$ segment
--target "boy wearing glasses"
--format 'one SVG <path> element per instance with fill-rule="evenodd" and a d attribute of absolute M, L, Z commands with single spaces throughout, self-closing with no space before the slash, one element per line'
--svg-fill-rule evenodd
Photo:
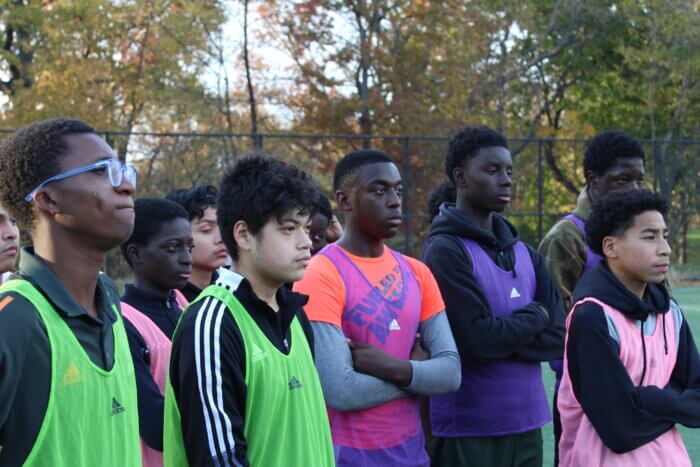
<path fill-rule="evenodd" d="M 189 303 L 178 289 L 186 284 L 192 272 L 192 260 L 193 238 L 187 213 L 183 207 L 167 199 L 145 198 L 136 200 L 134 230 L 128 240 L 121 245 L 121 251 L 134 273 L 134 284 L 127 284 L 121 305 L 136 375 L 143 466 L 154 467 L 163 465 L 163 416 L 164 390 L 171 350 L 171 339 L 183 308 Z"/>
<path fill-rule="evenodd" d="M 133 228 L 134 214 L 132 195 L 135 189 L 136 172 L 133 167 L 120 165 L 114 152 L 92 127 L 82 121 L 59 118 L 36 122 L 20 129 L 0 144 L 0 201 L 14 219 L 31 234 L 33 245 L 22 250 L 17 279 L 8 280 L 0 289 L 0 465 L 27 465 L 120 466 L 141 464 L 135 377 L 115 286 L 100 270 L 108 251 L 128 238 Z"/>

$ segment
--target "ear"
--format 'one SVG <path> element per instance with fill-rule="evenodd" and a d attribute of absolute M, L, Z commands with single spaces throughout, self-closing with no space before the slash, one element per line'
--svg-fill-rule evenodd
<path fill-rule="evenodd" d="M 350 201 L 350 193 L 343 190 L 337 190 L 335 194 L 336 198 L 336 203 L 340 211 L 352 211 L 352 204 Z"/>
<path fill-rule="evenodd" d="M 142 264 L 143 260 L 142 252 L 140 247 L 134 243 L 130 243 L 127 247 L 126 252 L 127 256 L 132 264 Z"/>
<path fill-rule="evenodd" d="M 237 245 L 239 252 L 246 251 L 250 251 L 252 247 L 251 242 L 253 236 L 248 227 L 247 223 L 243 220 L 239 220 L 234 224 L 233 229 L 233 237 Z"/>
<path fill-rule="evenodd" d="M 35 195 L 34 199 L 40 211 L 44 211 L 48 215 L 52 217 L 61 212 L 60 208 L 56 199 L 52 195 L 48 189 L 42 189 Z"/>
<path fill-rule="evenodd" d="M 589 190 L 591 190 L 595 191 L 597 188 L 599 180 L 599 177 L 592 171 L 590 170 L 586 172 L 585 176 L 586 182 L 589 188 Z"/>
<path fill-rule="evenodd" d="M 619 251 L 618 238 L 611 236 L 605 236 L 602 242 L 602 249 L 605 257 L 610 258 L 619 258 Z"/>
<path fill-rule="evenodd" d="M 458 188 L 467 188 L 467 182 L 466 177 L 467 179 L 466 168 L 457 166 L 453 169 L 452 174 L 455 186 Z"/>

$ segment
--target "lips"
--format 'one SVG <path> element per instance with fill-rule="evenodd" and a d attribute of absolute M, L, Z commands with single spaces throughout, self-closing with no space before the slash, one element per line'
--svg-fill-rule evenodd
<path fill-rule="evenodd" d="M 16 256 L 18 252 L 18 247 L 14 246 L 10 246 L 1 251 L 3 252 L 2 253 L 7 256 Z"/>
<path fill-rule="evenodd" d="M 663 263 L 665 264 L 660 264 L 655 266 L 655 268 L 663 272 L 668 272 L 669 268 L 669 263 Z"/>
<path fill-rule="evenodd" d="M 304 267 L 308 266 L 308 265 L 310 262 L 311 256 L 305 256 L 296 260 L 295 259 L 295 263 L 300 263 L 304 265 Z"/>
<path fill-rule="evenodd" d="M 400 215 L 395 215 L 397 216 L 392 216 L 387 219 L 387 223 L 393 225 L 400 225 L 402 221 L 402 216 Z"/>
<path fill-rule="evenodd" d="M 225 249 L 221 249 L 216 252 L 215 255 L 218 258 L 224 258 L 228 256 L 228 251 Z"/>
<path fill-rule="evenodd" d="M 497 198 L 501 201 L 506 202 L 510 202 L 511 197 L 510 193 L 502 193 L 497 196 Z"/>

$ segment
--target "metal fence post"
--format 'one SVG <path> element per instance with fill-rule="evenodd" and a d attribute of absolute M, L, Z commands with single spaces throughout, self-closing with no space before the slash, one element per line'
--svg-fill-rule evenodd
<path fill-rule="evenodd" d="M 538 242 L 542 240 L 543 236 L 544 206 L 544 182 L 543 163 L 542 144 L 542 140 L 538 138 L 537 153 L 537 159 L 538 175 L 537 179 L 538 193 L 537 201 L 538 219 L 537 228 Z"/>
<path fill-rule="evenodd" d="M 402 147 L 402 162 L 404 175 L 403 178 L 403 194 L 402 199 L 404 235 L 404 254 L 411 254 L 410 248 L 411 242 L 410 243 L 411 228 L 410 223 L 412 218 L 410 210 L 409 199 L 411 180 L 410 153 L 410 142 L 409 137 L 404 137 Z"/>

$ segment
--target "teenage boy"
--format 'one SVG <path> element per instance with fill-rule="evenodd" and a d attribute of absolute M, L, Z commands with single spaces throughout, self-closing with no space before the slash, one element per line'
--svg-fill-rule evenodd
<path fill-rule="evenodd" d="M 14 219 L 31 234 L 33 246 L 22 249 L 17 278 L 10 279 L 0 287 L 0 459 L 0 465 L 57 466 L 130 466 L 141 464 L 135 376 L 115 285 L 100 271 L 108 251 L 128 238 L 133 228 L 134 216 L 132 195 L 135 188 L 136 172 L 132 166 L 122 164 L 114 152 L 92 127 L 81 121 L 59 118 L 33 123 L 18 130 L 0 144 L 0 201 Z"/>
<path fill-rule="evenodd" d="M 637 190 L 643 188 L 645 173 L 644 165 L 645 155 L 641 143 L 625 132 L 618 130 L 609 130 L 598 134 L 587 143 L 584 154 L 584 169 L 586 184 L 579 196 L 575 210 L 563 218 L 552 227 L 540 244 L 539 251 L 545 257 L 550 273 L 560 292 L 566 311 L 572 306 L 571 297 L 575 285 L 586 270 L 595 268 L 603 258 L 592 251 L 585 241 L 585 223 L 590 213 L 592 203 L 610 192 L 621 190 Z"/>
<path fill-rule="evenodd" d="M 6 280 L 14 269 L 19 252 L 19 230 L 15 221 L 10 215 L 6 209 L 0 203 L 0 285 Z"/>
<path fill-rule="evenodd" d="M 143 198 L 135 201 L 135 216 L 134 229 L 128 240 L 121 245 L 123 256 L 134 272 L 134 284 L 128 284 L 120 302 L 124 318 L 136 375 L 143 466 L 154 467 L 163 465 L 163 413 L 165 385 L 171 350 L 171 339 L 182 310 L 188 302 L 177 289 L 185 286 L 191 273 L 193 241 L 187 212 L 179 205 L 169 200 L 156 198 Z"/>
<path fill-rule="evenodd" d="M 505 137 L 485 126 L 466 126 L 450 140 L 445 166 L 447 175 L 456 188 L 456 204 L 444 204 L 432 222 L 423 257 L 435 276 L 440 287 L 462 362 L 462 383 L 456 394 L 431 398 L 432 448 L 433 466 L 542 466 L 541 427 L 551 420 L 551 416 L 541 376 L 541 362 L 563 357 L 564 315 L 561 301 L 542 258 L 534 249 L 520 241 L 516 229 L 497 213 L 503 211 L 510 201 L 512 160 Z"/>
<path fill-rule="evenodd" d="M 166 198 L 179 204 L 187 211 L 190 221 L 192 234 L 194 241 L 194 248 L 192 252 L 192 272 L 189 281 L 180 290 L 189 302 L 193 301 L 201 292 L 205 288 L 216 281 L 218 277 L 218 269 L 225 265 L 228 258 L 228 253 L 219 231 L 216 214 L 216 207 L 217 189 L 213 186 L 200 186 L 196 185 L 188 189 L 179 189 L 168 194 Z"/>
<path fill-rule="evenodd" d="M 303 280 L 295 284 L 295 290 L 311 296 L 305 309 L 312 323 L 318 351 L 316 361 L 327 402 L 338 466 L 429 466 L 421 424 L 419 396 L 452 392 L 458 388 L 460 379 L 459 359 L 437 285 L 426 265 L 386 247 L 384 240 L 396 236 L 401 224 L 402 179 L 395 163 L 385 153 L 369 150 L 349 153 L 336 166 L 333 182 L 338 207 L 345 217 L 345 229 L 340 239 L 314 256 Z M 430 358 L 426 356 L 417 337 L 419 331 Z"/>
<path fill-rule="evenodd" d="M 576 207 L 573 212 L 565 216 L 551 228 L 540 244 L 539 251 L 545 259 L 549 270 L 563 300 L 566 313 L 572 306 L 571 296 L 576 284 L 584 272 L 594 268 L 602 261 L 602 257 L 591 250 L 585 240 L 585 223 L 589 216 L 592 202 L 613 191 L 642 189 L 644 181 L 644 163 L 645 153 L 640 143 L 627 133 L 617 130 L 608 130 L 598 134 L 586 144 L 583 163 L 586 183 L 578 198 Z M 553 416 L 555 451 L 554 465 L 558 465 L 558 453 L 557 448 L 561 433 L 561 425 L 557 407 L 558 388 L 561 380 L 563 364 L 561 360 L 554 360 L 550 364 L 556 375 L 553 408 Z"/>
<path fill-rule="evenodd" d="M 311 220 L 310 232 L 309 233 L 312 242 L 311 253 L 313 256 L 329 243 L 336 241 L 340 237 L 333 238 L 332 223 L 335 219 L 332 210 L 328 197 L 319 190 L 319 198 L 320 202 L 318 211 L 314 215 Z"/>
<path fill-rule="evenodd" d="M 174 336 L 168 387 L 166 394 L 164 453 L 166 466 L 247 465 L 265 467 L 290 466 L 333 466 L 333 451 L 321 387 L 313 362 L 313 335 L 302 308 L 308 298 L 290 291 L 283 284 L 301 279 L 309 262 L 311 242 L 308 235 L 310 219 L 318 205 L 318 195 L 309 175 L 297 168 L 272 157 L 250 156 L 241 160 L 222 179 L 217 206 L 217 217 L 223 240 L 235 262 L 236 273 L 223 269 L 215 284 L 206 288 L 184 313 Z"/>
<path fill-rule="evenodd" d="M 567 320 L 567 337 L 563 376 L 558 401 L 563 430 L 559 447 L 561 466 L 691 466 L 691 461 L 675 424 L 700 428 L 700 358 L 688 324 L 679 307 L 669 296 L 664 280 L 669 268 L 670 254 L 664 217 L 668 208 L 666 201 L 657 194 L 645 190 L 612 193 L 595 203 L 586 225 L 588 244 L 593 251 L 605 258 L 604 262 L 581 278 L 573 293 L 574 306 Z"/>

